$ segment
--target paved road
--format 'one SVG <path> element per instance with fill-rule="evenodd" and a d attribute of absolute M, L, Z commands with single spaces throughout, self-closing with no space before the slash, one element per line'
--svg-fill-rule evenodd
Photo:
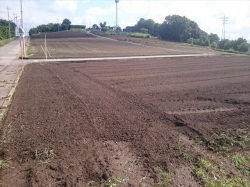
<path fill-rule="evenodd" d="M 12 42 L 2 47 L 0 47 L 0 111 L 2 108 L 3 104 L 5 100 L 9 98 L 9 93 L 14 86 L 15 86 L 15 82 L 22 67 L 21 60 L 18 59 L 19 55 L 20 49 L 19 39 L 17 39 Z"/>

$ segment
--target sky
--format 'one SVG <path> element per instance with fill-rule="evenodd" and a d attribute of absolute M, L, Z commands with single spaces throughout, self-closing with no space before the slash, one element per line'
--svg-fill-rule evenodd
<path fill-rule="evenodd" d="M 226 26 L 226 38 L 232 40 L 241 37 L 246 38 L 250 43 L 250 0 L 229 0 L 225 1 L 219 0 L 184 0 L 121 0 L 118 4 L 118 24 L 123 28 L 135 25 L 140 18 L 151 19 L 158 23 L 162 23 L 167 15 L 177 15 L 184 16 L 196 22 L 202 30 L 206 31 L 208 34 L 215 33 L 221 38 L 222 32 L 222 22 L 221 18 L 224 16 L 229 17 Z M 106 21 L 108 26 L 114 26 L 116 18 L 116 5 L 115 0 L 22 0 L 23 8 L 23 16 L 25 31 L 28 32 L 30 28 L 35 27 L 41 24 L 54 23 L 61 23 L 64 18 L 68 18 L 74 24 L 83 24 L 88 27 L 91 25 Z M 14 19 L 14 13 L 18 15 L 18 19 L 20 19 L 20 0 L 0 0 L 0 19 L 8 19 L 7 6 L 11 9 L 9 12 L 10 20 Z"/>

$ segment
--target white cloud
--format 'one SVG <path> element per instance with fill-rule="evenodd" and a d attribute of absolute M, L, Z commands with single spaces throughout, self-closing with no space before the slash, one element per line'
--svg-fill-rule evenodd
<path fill-rule="evenodd" d="M 66 12 L 64 11 L 67 11 L 73 13 L 77 10 L 77 6 L 78 2 L 73 0 L 61 1 L 63 0 L 56 0 L 53 4 L 52 6 L 53 8 L 54 9 L 58 11 L 58 10 Z"/>
<path fill-rule="evenodd" d="M 201 29 L 209 33 L 216 33 L 220 38 L 222 29 L 222 23 L 220 18 L 223 16 L 229 17 L 226 27 L 226 35 L 231 39 L 242 37 L 246 38 L 250 41 L 250 9 L 250 0 L 226 1 L 201 1 L 193 0 L 183 1 L 179 0 L 175 1 L 157 0 L 142 0 L 138 1 L 134 0 L 120 0 L 118 6 L 119 10 L 118 19 L 120 27 L 135 25 L 140 18 L 153 19 L 155 22 L 162 23 L 167 15 L 171 15 L 175 14 L 188 17 L 190 19 L 198 23 Z M 101 22 L 105 21 L 112 27 L 115 23 L 116 7 L 113 0 L 98 1 L 94 0 L 23 0 L 24 18 L 26 28 L 34 27 L 40 24 L 45 24 L 51 22 L 57 22 L 58 18 L 60 23 L 65 18 L 69 18 L 73 24 L 85 24 L 88 26 L 95 23 L 99 24 Z M 12 8 L 10 15 L 11 19 L 13 19 L 13 13 L 19 13 L 19 19 L 20 17 L 20 0 L 0 0 L 1 7 L 0 10 L 0 18 L 7 18 L 7 12 L 6 7 L 8 6 Z"/>

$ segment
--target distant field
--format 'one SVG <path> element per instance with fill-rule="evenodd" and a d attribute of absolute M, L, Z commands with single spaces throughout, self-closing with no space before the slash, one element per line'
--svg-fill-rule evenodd
<path fill-rule="evenodd" d="M 157 38 L 138 38 L 125 35 L 106 35 L 105 37 L 121 41 L 126 41 L 140 44 L 153 47 L 164 48 L 166 49 L 175 51 L 176 50 L 182 51 L 184 53 L 194 54 L 195 53 L 217 54 L 221 54 L 224 52 L 221 52 L 215 51 L 207 47 L 197 46 L 192 46 L 186 43 L 174 42 L 165 41 Z"/>
<path fill-rule="evenodd" d="M 188 54 L 211 53 L 215 53 L 214 51 L 203 48 L 199 48 L 191 47 L 182 44 L 169 42 L 164 42 L 164 45 L 158 43 L 158 39 L 141 39 L 135 38 L 130 40 L 136 43 L 145 44 L 147 45 L 137 45 L 126 41 L 130 41 L 122 37 L 126 36 L 109 36 L 112 38 L 118 40 L 111 40 L 107 38 L 101 37 L 96 37 L 92 35 L 81 32 L 60 32 L 58 33 L 53 33 L 47 34 L 47 46 L 49 53 L 47 58 L 73 58 L 102 57 L 125 56 L 132 56 L 157 55 L 161 55 Z M 30 37 L 30 41 L 29 58 L 46 58 L 42 47 L 44 48 L 44 35 L 36 35 Z"/>

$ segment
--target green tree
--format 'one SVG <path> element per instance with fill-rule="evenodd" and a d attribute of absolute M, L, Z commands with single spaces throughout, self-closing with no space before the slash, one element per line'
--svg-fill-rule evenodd
<path fill-rule="evenodd" d="M 190 20 L 189 25 L 191 28 L 191 36 L 189 37 L 196 39 L 200 38 L 200 34 L 201 30 L 196 22 Z"/>
<path fill-rule="evenodd" d="M 69 19 L 65 18 L 62 23 L 61 26 L 60 30 L 70 30 L 71 22 Z"/>
<path fill-rule="evenodd" d="M 231 42 L 231 41 L 227 39 L 224 39 L 220 41 L 218 47 L 218 48 L 226 50 L 228 50 L 232 47 Z"/>
<path fill-rule="evenodd" d="M 155 23 L 154 26 L 154 30 L 152 34 L 153 36 L 157 36 L 158 37 L 159 36 L 160 24 L 159 23 Z"/>
<path fill-rule="evenodd" d="M 161 37 L 168 40 L 175 41 L 187 42 L 187 41 L 191 36 L 192 27 L 189 25 L 190 21 L 188 18 L 177 15 L 174 15 L 170 16 L 166 16 L 165 20 L 160 29 L 160 37 Z"/>
<path fill-rule="evenodd" d="M 242 47 L 241 45 L 244 43 L 247 43 L 247 40 L 241 37 L 241 38 L 236 39 L 238 40 L 233 41 L 232 45 L 234 46 L 232 46 L 234 50 L 239 50 L 240 45 Z"/>
<path fill-rule="evenodd" d="M 102 24 L 100 21 L 100 24 L 99 24 L 101 28 L 101 29 L 103 32 L 107 31 L 106 24 L 105 20 Z"/>
<path fill-rule="evenodd" d="M 143 18 L 141 18 L 137 23 L 135 26 L 136 31 L 139 32 L 140 32 L 140 31 L 142 28 L 147 29 L 149 34 L 154 35 L 155 22 L 151 19 L 146 20 Z"/>
<path fill-rule="evenodd" d="M 214 34 L 212 33 L 208 35 L 209 39 L 211 44 L 214 42 L 218 44 L 220 40 L 217 34 Z"/>
<path fill-rule="evenodd" d="M 242 43 L 241 44 L 237 46 L 237 50 L 241 52 L 248 52 L 250 47 L 250 44 L 249 44 L 246 42 Z"/>
<path fill-rule="evenodd" d="M 211 44 L 211 48 L 216 49 L 217 48 L 217 44 L 214 40 Z"/>
<path fill-rule="evenodd" d="M 9 38 L 9 22 L 7 20 L 1 19 L 0 20 L 0 40 L 6 39 Z M 10 21 L 10 37 L 14 37 L 15 35 L 15 30 L 16 26 L 14 22 Z"/>

